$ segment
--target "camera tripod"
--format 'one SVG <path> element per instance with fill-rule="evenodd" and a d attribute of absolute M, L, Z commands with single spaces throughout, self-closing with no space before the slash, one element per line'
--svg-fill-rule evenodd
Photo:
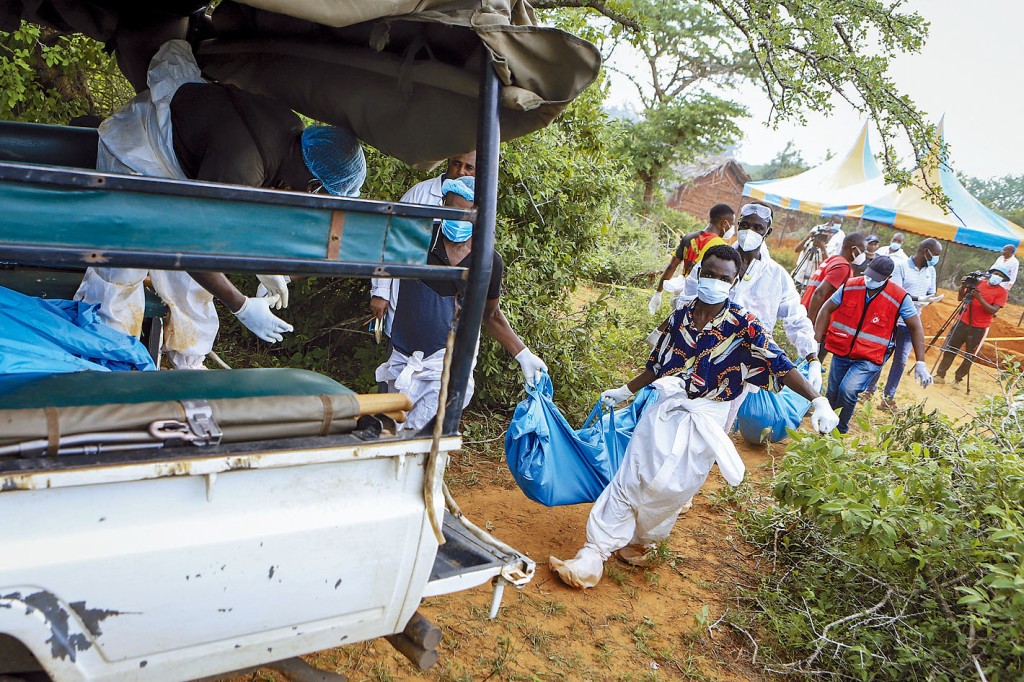
<path fill-rule="evenodd" d="M 942 324 L 928 345 L 934 347 L 937 341 L 944 333 L 951 323 L 955 323 L 953 327 L 950 331 L 950 336 L 961 323 L 960 318 L 962 314 L 968 307 L 975 294 L 973 287 L 959 303 L 956 308 L 946 320 Z M 943 343 L 938 357 L 933 365 L 931 372 L 934 375 L 940 362 L 944 353 L 947 349 L 947 343 Z M 977 352 L 980 348 L 980 346 L 972 351 L 965 350 L 965 355 L 971 360 L 972 366 L 975 359 L 978 359 Z M 970 395 L 970 371 L 968 370 L 966 377 L 966 394 Z"/>
<path fill-rule="evenodd" d="M 809 243 L 801 253 L 796 265 L 790 273 L 790 277 L 795 279 L 797 273 L 801 271 L 806 264 L 812 259 L 812 251 L 817 251 L 816 247 L 814 247 L 812 243 Z M 804 287 L 807 285 L 799 285 Z"/>

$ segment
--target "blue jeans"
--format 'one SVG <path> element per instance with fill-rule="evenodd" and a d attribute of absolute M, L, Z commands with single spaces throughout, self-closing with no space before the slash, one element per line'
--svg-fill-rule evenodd
<path fill-rule="evenodd" d="M 831 406 L 835 409 L 839 409 L 839 420 L 838 429 L 840 433 L 846 433 L 849 428 L 849 423 L 861 392 L 868 388 L 872 381 L 877 379 L 881 371 L 881 366 L 867 360 L 857 360 L 833 355 L 828 375 L 828 383 L 826 396 Z"/>
<path fill-rule="evenodd" d="M 893 399 L 904 372 L 912 347 L 911 335 L 908 328 L 902 324 L 896 327 L 895 338 L 895 348 L 892 354 L 892 361 L 884 391 L 884 398 Z"/>

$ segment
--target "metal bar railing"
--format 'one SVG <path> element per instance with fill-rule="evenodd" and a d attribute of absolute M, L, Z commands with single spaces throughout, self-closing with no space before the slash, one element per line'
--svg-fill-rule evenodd
<path fill-rule="evenodd" d="M 500 123 L 498 114 L 500 85 L 487 51 L 482 49 L 482 64 L 477 129 L 476 210 L 469 274 L 465 295 L 460 311 L 453 354 L 447 403 L 444 419 L 444 434 L 449 435 L 458 431 L 469 381 L 473 368 L 491 274 L 495 239 L 498 169 L 500 150 Z"/>

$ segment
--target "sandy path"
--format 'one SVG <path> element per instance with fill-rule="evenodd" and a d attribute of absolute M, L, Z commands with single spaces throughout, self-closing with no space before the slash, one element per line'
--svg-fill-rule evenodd
<path fill-rule="evenodd" d="M 710 624 L 737 605 L 728 599 L 737 584 L 754 584 L 764 567 L 740 537 L 728 503 L 718 495 L 726 486 L 715 469 L 691 510 L 680 519 L 668 543 L 673 558 L 655 569 L 636 569 L 611 560 L 599 587 L 582 593 L 561 585 L 545 565 L 549 554 L 570 558 L 582 543 L 589 504 L 548 509 L 528 500 L 515 485 L 505 465 L 500 440 L 468 447 L 454 457 L 448 478 L 466 515 L 539 563 L 534 581 L 520 591 L 507 590 L 500 617 L 488 621 L 489 586 L 426 601 L 421 610 L 444 630 L 440 662 L 428 673 L 419 672 L 382 640 L 324 652 L 307 658 L 317 666 L 347 674 L 350 680 L 562 680 L 665 680 L 670 679 L 765 680 L 761 665 L 751 665 L 752 648 L 745 636 L 728 627 L 717 628 L 713 637 L 696 620 L 705 611 Z M 904 377 L 896 398 L 902 405 L 921 401 L 955 419 L 971 417 L 975 400 L 998 391 L 994 369 L 976 366 L 972 373 L 971 397 L 947 384 L 922 391 L 910 377 Z M 773 455 L 737 440 L 751 480 L 762 483 L 772 478 Z M 923 316 L 928 340 L 955 308 L 955 293 L 948 291 L 946 300 L 927 309 Z M 1012 305 L 993 324 L 992 337 L 1024 336 L 1015 324 L 1022 310 Z M 1024 351 L 1024 340 L 999 343 L 1000 350 Z M 276 675 L 262 670 L 244 679 L 272 680 Z M 874 424 L 884 423 L 886 414 L 876 409 L 871 413 Z M 928 354 L 930 369 L 938 353 L 933 348 Z"/>

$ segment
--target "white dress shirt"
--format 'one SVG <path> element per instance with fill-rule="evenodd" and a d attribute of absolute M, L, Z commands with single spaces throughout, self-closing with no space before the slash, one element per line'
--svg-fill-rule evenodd
<path fill-rule="evenodd" d="M 408 190 L 399 200 L 404 203 L 424 204 L 434 206 L 443 205 L 442 188 L 444 174 L 418 183 Z M 384 331 L 390 338 L 394 311 L 397 304 L 400 280 L 388 278 L 371 278 L 371 296 L 385 299 L 389 301 L 389 306 L 385 316 Z"/>

